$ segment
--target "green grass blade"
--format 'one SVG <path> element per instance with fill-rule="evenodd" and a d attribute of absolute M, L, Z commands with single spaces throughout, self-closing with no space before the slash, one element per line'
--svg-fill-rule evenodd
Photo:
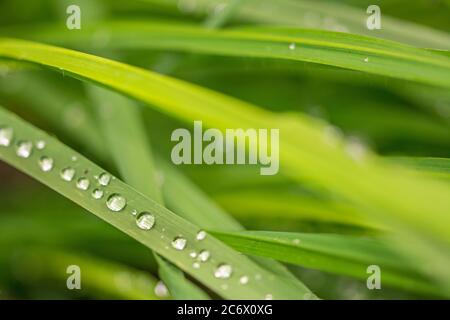
<path fill-rule="evenodd" d="M 305 0 L 259 0 L 246 2 L 233 14 L 241 21 L 268 24 L 297 26 L 305 28 L 312 28 L 330 30 L 335 30 L 372 36 L 408 43 L 417 46 L 445 49 L 450 50 L 450 37 L 448 33 L 411 22 L 392 17 L 383 12 L 382 16 L 382 30 L 368 30 L 365 22 L 368 16 L 366 12 L 368 4 L 355 7 L 340 3 L 327 1 Z M 197 0 L 195 6 L 190 7 L 188 14 L 207 14 L 210 9 L 222 4 L 231 2 L 233 0 Z M 181 3 L 177 0 L 147 0 L 139 3 L 139 10 L 152 9 L 152 4 L 167 8 L 172 12 L 178 10 L 177 6 Z M 118 3 L 113 3 L 113 7 L 120 9 L 122 5 Z M 381 11 L 385 6 L 381 6 Z"/>
<path fill-rule="evenodd" d="M 297 290 L 298 288 L 287 281 L 283 282 L 272 280 L 269 273 L 245 257 L 237 253 L 211 236 L 199 242 L 196 238 L 199 228 L 174 214 L 138 192 L 118 179 L 112 179 L 109 185 L 104 189 L 105 195 L 100 201 L 95 199 L 90 195 L 94 187 L 101 188 L 96 181 L 94 176 L 101 174 L 104 170 L 42 131 L 37 129 L 5 110 L 0 110 L 0 118 L 3 126 L 11 127 L 14 131 L 14 143 L 8 147 L 0 146 L 0 158 L 15 167 L 52 188 L 74 202 L 78 204 L 128 235 L 152 249 L 214 291 L 225 298 L 244 299 L 262 299 L 268 294 L 272 294 L 274 298 L 287 299 L 301 298 L 308 291 L 302 292 Z M 44 150 L 34 149 L 31 155 L 27 158 L 17 157 L 15 145 L 20 141 L 25 140 L 34 142 L 41 139 L 47 142 Z M 136 225 L 136 219 L 131 213 L 134 208 L 139 211 L 147 211 L 154 215 L 156 221 L 154 227 L 149 231 L 140 230 Z M 106 207 L 106 201 L 112 194 L 119 194 L 127 199 L 127 205 L 123 212 L 113 212 Z M 211 252 L 211 258 L 198 269 L 193 268 L 193 262 L 188 253 L 192 251 L 207 250 Z M 234 271 L 229 279 L 219 279 L 214 276 L 215 269 L 222 263 L 226 263 L 232 266 Z M 244 286 L 239 283 L 239 278 L 244 275 L 252 275 L 256 272 L 261 275 L 264 280 L 250 283 Z M 45 172 L 37 164 L 43 155 L 54 159 L 53 170 Z M 60 178 L 60 172 L 68 166 L 76 170 L 76 177 L 70 183 Z M 171 245 L 172 240 L 180 236 L 188 240 L 185 250 L 175 250 Z M 82 175 L 91 181 L 90 188 L 86 191 L 79 190 L 75 184 Z M 226 290 L 222 289 L 224 284 L 228 285 Z"/>
<path fill-rule="evenodd" d="M 381 268 L 383 284 L 398 287 L 406 290 L 435 295 L 443 295 L 435 285 L 429 280 L 420 275 L 410 262 L 394 252 L 383 242 L 367 238 L 328 234 L 308 234 L 256 231 L 252 232 L 226 233 L 214 232 L 217 237 L 238 250 L 246 254 L 269 257 L 308 268 L 354 277 L 363 280 L 368 279 L 367 267 L 371 265 L 377 265 Z"/>
<path fill-rule="evenodd" d="M 227 30 L 209 30 L 190 24 L 158 22 L 154 23 L 134 21 L 107 22 L 91 28 L 84 28 L 75 34 L 68 35 L 68 31 L 51 28 L 40 32 L 35 28 L 22 32 L 24 38 L 46 41 L 61 45 L 73 45 L 91 48 L 92 36 L 101 30 L 106 30 L 111 36 L 108 48 L 133 49 L 165 49 L 231 56 L 271 58 L 317 63 L 391 77 L 446 87 L 450 87 L 450 59 L 444 55 L 436 54 L 424 49 L 416 48 L 390 41 L 349 34 L 304 29 L 265 27 L 250 27 Z"/>

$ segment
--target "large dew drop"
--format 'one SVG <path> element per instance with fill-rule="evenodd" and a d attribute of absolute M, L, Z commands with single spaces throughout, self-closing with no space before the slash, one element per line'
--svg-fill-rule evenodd
<path fill-rule="evenodd" d="M 112 211 L 117 212 L 121 211 L 122 210 L 125 208 L 127 203 L 125 198 L 122 196 L 118 194 L 113 194 L 108 198 L 106 203 L 108 208 Z"/>
<path fill-rule="evenodd" d="M 86 190 L 88 189 L 90 185 L 90 181 L 87 178 L 83 177 L 79 179 L 78 178 L 76 185 L 78 189 L 82 190 Z"/>
<path fill-rule="evenodd" d="M 19 157 L 26 158 L 27 158 L 31 155 L 33 147 L 32 143 L 28 141 L 22 141 L 18 143 L 16 153 Z"/>
<path fill-rule="evenodd" d="M 8 127 L 1 127 L 0 130 L 0 146 L 3 146 L 8 147 L 11 143 L 14 135 L 13 130 L 12 128 Z"/>
<path fill-rule="evenodd" d="M 105 186 L 109 185 L 111 178 L 111 176 L 107 173 L 103 173 L 99 176 L 98 180 L 100 184 L 100 185 Z"/>
<path fill-rule="evenodd" d="M 64 168 L 61 172 L 60 175 L 62 179 L 69 182 L 72 181 L 75 175 L 75 169 L 74 169 L 70 167 L 66 167 L 68 168 Z"/>
<path fill-rule="evenodd" d="M 178 250 L 184 250 L 185 246 L 186 248 L 187 240 L 181 237 L 176 237 L 172 242 L 172 247 Z"/>
<path fill-rule="evenodd" d="M 218 266 L 214 273 L 214 276 L 219 279 L 229 279 L 233 271 L 231 266 L 226 264 L 222 264 Z"/>
<path fill-rule="evenodd" d="M 42 171 L 47 172 L 51 171 L 53 169 L 53 165 L 54 163 L 53 159 L 45 156 L 44 156 L 40 158 L 39 163 L 39 167 L 40 167 Z"/>
<path fill-rule="evenodd" d="M 162 298 L 167 297 L 169 296 L 169 292 L 167 286 L 161 281 L 159 281 L 156 285 L 154 289 L 154 292 L 157 296 Z"/>
<path fill-rule="evenodd" d="M 140 214 L 139 215 L 136 220 L 136 223 L 139 228 L 143 230 L 150 230 L 154 225 L 155 221 L 155 217 L 149 213 L 145 212 L 144 212 Z"/>

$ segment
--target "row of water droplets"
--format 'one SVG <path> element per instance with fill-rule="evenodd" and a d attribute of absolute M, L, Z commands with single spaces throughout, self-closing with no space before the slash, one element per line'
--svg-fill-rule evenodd
<path fill-rule="evenodd" d="M 15 152 L 18 157 L 28 159 L 32 154 L 35 148 L 40 151 L 46 149 L 46 142 L 43 140 L 39 140 L 34 143 L 27 140 L 19 140 L 16 146 Z M 132 215 L 136 216 L 136 224 L 139 229 L 146 231 L 151 230 L 155 224 L 155 217 L 151 214 L 147 212 L 138 213 L 136 210 L 132 210 Z M 117 193 L 113 193 L 106 199 L 106 206 L 110 211 L 117 212 L 124 210 L 127 205 L 127 200 L 121 195 Z M 108 186 L 113 178 L 105 172 L 96 177 L 99 187 L 92 190 L 91 197 L 96 200 L 101 200 L 104 196 L 106 192 L 100 188 Z M 11 146 L 14 140 L 14 130 L 10 127 L 0 126 L 0 147 L 7 147 Z M 200 268 L 200 263 L 204 263 L 208 261 L 211 255 L 209 251 L 202 249 L 199 253 L 191 252 L 189 256 L 195 260 L 192 266 L 196 269 Z M 233 272 L 233 268 L 227 264 L 223 263 L 218 265 L 214 272 L 214 277 L 220 279 L 226 279 L 230 278 Z M 55 165 L 53 158 L 44 155 L 39 158 L 38 163 L 39 168 L 44 172 L 50 172 L 54 169 Z M 76 177 L 76 169 L 71 166 L 67 166 L 60 171 L 59 176 L 64 182 L 72 182 Z M 82 191 L 87 191 L 91 186 L 91 181 L 86 176 L 82 176 L 75 180 L 76 188 Z M 175 250 L 183 251 L 187 245 L 187 240 L 181 236 L 177 236 L 171 241 L 171 245 Z M 196 234 L 196 240 L 201 241 L 205 239 L 208 234 L 202 230 Z M 249 279 L 247 275 L 240 278 L 240 284 L 247 284 Z M 77 162 L 77 156 L 71 158 L 72 162 Z M 88 173 L 85 170 L 84 174 Z"/>

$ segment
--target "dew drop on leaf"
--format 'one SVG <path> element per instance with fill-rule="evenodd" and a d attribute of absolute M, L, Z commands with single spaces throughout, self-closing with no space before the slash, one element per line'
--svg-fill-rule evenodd
<path fill-rule="evenodd" d="M 178 250 L 184 250 L 185 246 L 186 248 L 187 240 L 181 237 L 176 237 L 172 242 L 172 247 Z"/>
<path fill-rule="evenodd" d="M 271 294 L 267 294 L 266 293 L 265 300 L 273 300 L 273 295 Z"/>
<path fill-rule="evenodd" d="M 13 134 L 13 129 L 9 127 L 1 127 L 0 130 L 0 146 L 3 146 L 8 147 L 11 143 L 13 138 L 14 132 Z"/>
<path fill-rule="evenodd" d="M 296 44 L 295 43 L 291 43 L 290 45 L 289 43 L 289 49 L 291 50 L 295 50 L 296 46 Z"/>
<path fill-rule="evenodd" d="M 32 143 L 28 141 L 22 141 L 18 143 L 16 153 L 19 157 L 26 158 L 27 158 L 31 155 L 33 147 Z"/>
<path fill-rule="evenodd" d="M 199 269 L 200 267 L 200 263 L 196 262 L 193 263 L 193 268 L 195 269 Z"/>
<path fill-rule="evenodd" d="M 99 176 L 98 180 L 100 184 L 101 185 L 105 186 L 109 185 L 111 178 L 111 176 L 107 173 L 103 173 Z"/>
<path fill-rule="evenodd" d="M 40 158 L 39 163 L 39 167 L 40 167 L 42 171 L 47 172 L 51 171 L 53 168 L 54 163 L 53 159 L 45 156 L 44 156 Z"/>
<path fill-rule="evenodd" d="M 249 279 L 249 277 L 247 276 L 242 276 L 239 280 L 240 284 L 244 285 L 248 283 Z"/>
<path fill-rule="evenodd" d="M 118 194 L 112 194 L 107 200 L 106 204 L 107 206 L 111 211 L 118 212 L 124 209 L 125 208 L 127 203 L 125 198 L 122 196 Z"/>
<path fill-rule="evenodd" d="M 196 238 L 199 242 L 200 241 L 205 239 L 207 234 L 206 233 L 206 232 L 202 230 L 198 232 L 196 236 Z"/>
<path fill-rule="evenodd" d="M 143 230 L 149 230 L 154 226 L 155 220 L 154 216 L 147 212 L 143 212 L 141 213 L 140 213 L 136 220 L 136 223 L 139 228 Z"/>
<path fill-rule="evenodd" d="M 87 178 L 83 177 L 79 179 L 78 178 L 76 185 L 78 189 L 82 190 L 86 190 L 88 189 L 90 185 L 90 181 Z"/>
<path fill-rule="evenodd" d="M 44 140 L 40 140 L 36 142 L 36 148 L 39 150 L 43 150 L 45 148 L 46 144 L 46 142 Z"/>
<path fill-rule="evenodd" d="M 158 281 L 154 289 L 154 293 L 157 294 L 155 295 L 161 298 L 164 298 L 169 296 L 169 292 L 167 286 L 162 281 Z"/>
<path fill-rule="evenodd" d="M 100 189 L 96 189 L 94 190 L 93 190 L 91 194 L 94 199 L 101 199 L 103 197 L 104 193 L 104 191 Z"/>
<path fill-rule="evenodd" d="M 210 252 L 206 250 L 203 250 L 199 253 L 198 258 L 201 262 L 207 262 L 210 257 Z"/>
<path fill-rule="evenodd" d="M 75 175 L 75 169 L 71 168 L 72 167 L 67 167 L 62 170 L 60 174 L 61 178 L 66 181 L 72 181 Z"/>
<path fill-rule="evenodd" d="M 231 266 L 227 264 L 222 264 L 218 266 L 214 273 L 214 276 L 219 279 L 227 279 L 231 277 L 232 271 L 233 271 Z"/>

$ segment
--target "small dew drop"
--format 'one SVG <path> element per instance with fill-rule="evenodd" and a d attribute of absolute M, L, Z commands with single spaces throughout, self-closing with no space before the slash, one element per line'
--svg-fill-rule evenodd
<path fill-rule="evenodd" d="M 206 250 L 202 250 L 199 254 L 198 257 L 201 262 L 207 262 L 210 257 L 210 252 Z"/>
<path fill-rule="evenodd" d="M 300 239 L 294 239 L 292 242 L 297 245 L 300 244 L 301 240 L 300 242 Z"/>
<path fill-rule="evenodd" d="M 111 178 L 111 176 L 107 173 L 103 173 L 99 176 L 98 180 L 100 184 L 104 186 L 108 186 L 110 182 Z"/>
<path fill-rule="evenodd" d="M 36 148 L 39 150 L 43 150 L 46 146 L 46 142 L 44 140 L 40 140 L 36 142 Z"/>
<path fill-rule="evenodd" d="M 244 285 L 248 283 L 249 281 L 249 277 L 247 276 L 242 276 L 239 280 L 240 284 Z"/>
<path fill-rule="evenodd" d="M 181 237 L 176 237 L 172 242 L 172 247 L 178 250 L 184 250 L 185 246 L 186 248 L 187 240 Z"/>
<path fill-rule="evenodd" d="M 154 293 L 157 294 L 155 295 L 161 298 L 165 298 L 169 296 L 169 292 L 167 286 L 161 281 L 159 281 L 156 285 L 154 289 Z"/>
<path fill-rule="evenodd" d="M 0 130 L 0 146 L 3 146 L 8 147 L 11 143 L 13 138 L 14 132 L 13 134 L 13 129 L 9 127 L 1 127 Z"/>
<path fill-rule="evenodd" d="M 193 268 L 195 269 L 199 269 L 200 267 L 200 263 L 196 262 L 193 263 Z"/>
<path fill-rule="evenodd" d="M 127 203 L 125 198 L 122 196 L 118 194 L 112 194 L 107 200 L 106 204 L 107 206 L 111 211 L 118 212 L 124 209 L 125 208 Z"/>
<path fill-rule="evenodd" d="M 72 156 L 71 159 L 71 160 L 75 162 L 76 161 L 78 160 L 76 156 Z"/>
<path fill-rule="evenodd" d="M 273 300 L 273 295 L 271 294 L 267 294 L 266 293 L 265 300 Z"/>
<path fill-rule="evenodd" d="M 367 146 L 359 139 L 354 137 L 350 137 L 346 145 L 345 149 L 348 155 L 354 160 L 359 162 L 364 160 L 366 158 L 368 151 Z"/>
<path fill-rule="evenodd" d="M 205 239 L 207 234 L 205 231 L 202 230 L 198 232 L 196 236 L 196 239 L 199 241 L 201 241 Z"/>
<path fill-rule="evenodd" d="M 219 279 L 229 279 L 233 271 L 231 266 L 226 264 L 222 264 L 218 266 L 214 273 L 214 276 Z"/>
<path fill-rule="evenodd" d="M 195 258 L 197 257 L 197 253 L 194 251 L 193 250 L 190 254 L 189 253 L 190 257 L 194 259 Z"/>
<path fill-rule="evenodd" d="M 296 48 L 296 44 L 295 43 L 291 43 L 290 45 L 289 43 L 289 49 L 291 50 L 295 50 Z"/>
<path fill-rule="evenodd" d="M 78 178 L 76 185 L 78 189 L 82 190 L 86 190 L 88 189 L 90 185 L 90 181 L 87 178 L 83 177 L 79 179 Z"/>
<path fill-rule="evenodd" d="M 64 168 L 61 172 L 60 175 L 62 179 L 69 182 L 72 181 L 75 175 L 75 169 L 74 169 L 70 167 L 66 167 L 68 168 Z"/>
<path fill-rule="evenodd" d="M 369 58 L 367 56 L 364 60 L 364 62 L 367 62 L 365 63 L 369 62 Z"/>
<path fill-rule="evenodd" d="M 133 216 L 136 216 L 138 212 L 136 211 L 138 210 L 132 210 L 131 213 Z"/>
<path fill-rule="evenodd" d="M 33 147 L 31 142 L 27 141 L 22 141 L 18 143 L 16 153 L 19 157 L 23 158 L 27 158 L 31 155 Z"/>
<path fill-rule="evenodd" d="M 143 230 L 149 230 L 154 226 L 155 222 L 155 217 L 149 213 L 147 212 L 144 212 L 140 213 L 136 220 L 136 223 L 139 228 Z"/>
<path fill-rule="evenodd" d="M 91 194 L 94 199 L 101 199 L 103 197 L 104 193 L 104 191 L 100 189 L 96 189 L 92 191 L 92 194 Z"/>
<path fill-rule="evenodd" d="M 39 163 L 39 167 L 40 167 L 42 171 L 47 172 L 51 171 L 53 168 L 54 163 L 53 159 L 45 156 L 44 156 L 40 158 Z"/>

